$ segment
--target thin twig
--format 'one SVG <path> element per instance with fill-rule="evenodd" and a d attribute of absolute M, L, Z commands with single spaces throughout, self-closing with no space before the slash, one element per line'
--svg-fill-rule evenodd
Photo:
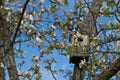
<path fill-rule="evenodd" d="M 57 80 L 54 74 L 53 73 L 52 69 L 51 68 L 49 69 L 54 79 L 55 80 Z"/>
<path fill-rule="evenodd" d="M 120 19 L 118 17 L 116 13 L 115 16 L 115 17 L 120 24 Z"/>
<path fill-rule="evenodd" d="M 32 80 L 35 74 L 35 72 L 34 72 L 29 80 Z"/>
<path fill-rule="evenodd" d="M 57 79 L 54 74 L 52 68 L 51 70 L 51 66 L 49 70 L 50 71 L 54 79 L 54 80 L 58 80 Z M 48 63 L 49 66 L 52 64 Z"/>

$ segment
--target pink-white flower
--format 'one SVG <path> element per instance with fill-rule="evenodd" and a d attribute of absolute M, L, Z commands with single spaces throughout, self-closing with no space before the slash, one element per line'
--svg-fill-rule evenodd
<path fill-rule="evenodd" d="M 41 3 L 44 3 L 45 0 L 40 0 Z"/>
<path fill-rule="evenodd" d="M 34 55 L 32 59 L 33 62 L 38 62 L 39 60 L 39 56 L 35 55 Z"/>
<path fill-rule="evenodd" d="M 41 70 L 37 75 L 38 78 L 42 77 L 43 72 L 42 74 Z"/>
<path fill-rule="evenodd" d="M 4 68 L 4 64 L 2 62 L 0 65 L 1 68 Z"/>
<path fill-rule="evenodd" d="M 29 36 L 32 32 L 32 30 L 29 30 L 27 33 Z"/>
<path fill-rule="evenodd" d="M 42 43 L 43 42 L 42 38 L 41 40 L 39 36 L 36 37 L 36 42 L 38 43 Z"/>
<path fill-rule="evenodd" d="M 32 74 L 28 71 L 23 71 L 22 75 L 25 77 L 30 77 L 31 75 Z"/>
<path fill-rule="evenodd" d="M 56 27 L 53 25 L 51 25 L 51 28 L 55 29 Z"/>
<path fill-rule="evenodd" d="M 83 61 L 82 59 L 80 63 L 79 64 L 79 68 L 82 68 L 83 66 L 86 62 L 85 58 Z"/>
<path fill-rule="evenodd" d="M 29 16 L 30 21 L 33 21 L 33 17 L 34 16 L 30 15 Z"/>

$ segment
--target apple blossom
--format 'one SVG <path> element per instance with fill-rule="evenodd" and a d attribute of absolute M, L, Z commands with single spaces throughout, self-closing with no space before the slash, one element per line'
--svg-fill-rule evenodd
<path fill-rule="evenodd" d="M 33 62 L 38 62 L 39 60 L 39 56 L 35 55 L 34 55 L 32 59 Z"/>
<path fill-rule="evenodd" d="M 41 3 L 44 3 L 45 0 L 40 0 Z"/>
<path fill-rule="evenodd" d="M 0 63 L 0 67 L 3 68 L 4 68 L 4 64 L 2 63 Z"/>

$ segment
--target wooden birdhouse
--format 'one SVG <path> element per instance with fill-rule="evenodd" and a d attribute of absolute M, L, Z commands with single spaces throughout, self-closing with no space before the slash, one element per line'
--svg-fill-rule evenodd
<path fill-rule="evenodd" d="M 71 40 L 72 49 L 69 50 L 71 50 L 70 57 L 70 63 L 76 64 L 76 65 L 80 63 L 82 61 L 80 60 L 86 59 L 84 60 L 88 61 L 89 53 L 88 54 L 89 49 L 88 45 L 89 43 L 89 39 L 88 35 L 83 35 L 78 32 L 75 33 L 77 34 L 72 35 Z"/>

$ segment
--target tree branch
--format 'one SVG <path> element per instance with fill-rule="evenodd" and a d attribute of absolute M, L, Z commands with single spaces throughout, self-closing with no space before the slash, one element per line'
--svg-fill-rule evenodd
<path fill-rule="evenodd" d="M 102 42 L 101 42 L 97 45 L 95 46 L 98 46 L 108 43 L 116 41 L 119 41 L 120 40 L 119 36 L 118 38 L 114 37 L 110 37 L 110 38 Z"/>
<path fill-rule="evenodd" d="M 51 68 L 49 69 L 54 79 L 55 80 L 57 80 Z"/>
<path fill-rule="evenodd" d="M 120 23 L 120 19 L 116 16 L 118 15 L 116 13 L 115 16 L 116 20 Z"/>
<path fill-rule="evenodd" d="M 110 76 L 114 76 L 118 71 L 119 69 L 120 71 L 120 63 L 119 65 L 120 61 L 120 56 L 115 62 L 111 63 L 111 65 L 98 75 L 96 75 L 94 79 L 97 80 L 108 80 L 108 79 L 112 77 Z"/>
<path fill-rule="evenodd" d="M 94 51 L 92 52 L 94 53 L 96 52 L 100 53 L 98 52 L 103 53 L 109 53 L 116 54 L 120 54 L 119 50 L 118 52 L 116 51 L 102 51 L 96 50 Z"/>
<path fill-rule="evenodd" d="M 27 0 L 25 4 L 24 5 L 21 15 L 20 19 L 17 26 L 13 39 L 11 45 L 13 46 L 14 43 L 17 36 L 18 32 L 20 28 L 21 22 L 23 18 L 26 8 L 30 0 Z"/>

